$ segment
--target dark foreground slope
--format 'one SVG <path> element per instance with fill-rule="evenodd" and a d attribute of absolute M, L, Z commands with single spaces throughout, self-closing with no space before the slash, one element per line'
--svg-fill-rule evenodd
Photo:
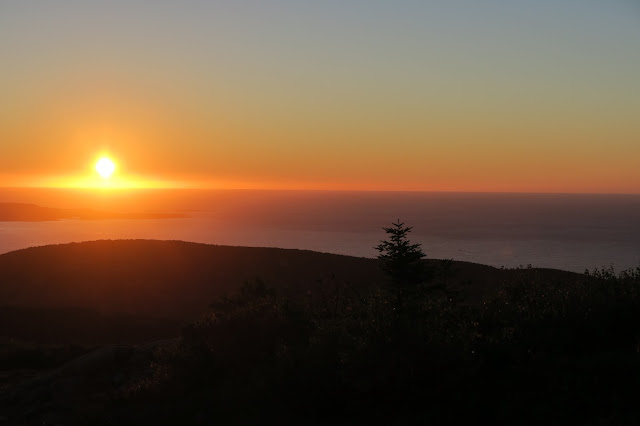
<path fill-rule="evenodd" d="M 231 269 L 241 279 L 251 266 L 275 283 L 272 287 L 253 280 L 239 287 L 229 283 L 230 297 L 216 297 L 199 319 L 184 326 L 175 338 L 136 344 L 102 345 L 41 345 L 13 341 L 0 345 L 0 424 L 130 425 L 285 424 L 471 424 L 639 424 L 638 383 L 640 376 L 640 268 L 617 275 L 607 271 L 586 275 L 531 269 L 500 270 L 479 265 L 431 260 L 432 277 L 428 284 L 412 286 L 410 299 L 387 284 L 377 284 L 376 261 L 294 251 L 201 246 L 183 243 L 134 241 L 92 243 L 41 249 L 76 253 L 87 262 L 76 273 L 96 268 L 96 253 L 118 257 L 110 265 L 131 266 L 117 277 L 130 278 L 144 264 L 121 255 L 144 257 L 152 253 L 161 260 L 177 262 L 178 247 L 222 253 L 262 253 L 270 263 L 226 258 L 217 269 Z M 25 287 L 4 287 L 15 300 L 38 281 L 39 271 L 23 272 L 10 276 Z M 320 266 L 300 260 L 309 255 L 326 267 L 344 265 L 344 278 L 315 279 Z M 164 288 L 173 294 L 198 288 L 193 282 L 184 280 Z M 31 307 L 32 317 L 43 321 L 42 308 Z M 56 270 L 58 279 L 65 275 L 45 261 L 46 270 Z M 135 321 L 123 322 L 114 329 L 130 328 Z M 21 270 L 14 261 L 3 270 Z M 41 321 L 41 329 L 50 330 L 52 325 Z M 173 269 L 164 264 L 160 269 L 167 274 Z M 152 250 L 136 253 L 143 246 Z M 110 273 L 102 265 L 99 273 Z"/>

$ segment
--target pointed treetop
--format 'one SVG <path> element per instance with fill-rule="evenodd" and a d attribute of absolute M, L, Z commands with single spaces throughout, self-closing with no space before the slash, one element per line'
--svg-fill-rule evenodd
<path fill-rule="evenodd" d="M 378 258 L 382 263 L 382 269 L 389 274 L 392 280 L 396 286 L 406 286 L 419 283 L 424 279 L 424 266 L 422 261 L 426 256 L 421 248 L 421 244 L 413 244 L 409 241 L 407 235 L 414 227 L 405 227 L 399 218 L 397 222 L 392 223 L 392 227 L 383 227 L 383 229 L 388 235 L 388 239 L 382 241 L 375 247 L 379 252 Z"/>

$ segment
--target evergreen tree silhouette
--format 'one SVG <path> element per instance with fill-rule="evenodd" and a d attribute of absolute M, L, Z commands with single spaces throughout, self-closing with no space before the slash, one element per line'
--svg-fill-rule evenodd
<path fill-rule="evenodd" d="M 409 292 L 423 282 L 425 278 L 425 269 L 423 260 L 426 256 L 421 248 L 421 244 L 412 244 L 408 238 L 408 233 L 412 231 L 412 227 L 405 227 L 403 222 L 398 219 L 390 228 L 383 227 L 384 231 L 388 234 L 388 239 L 382 241 L 374 248 L 379 251 L 378 259 L 381 261 L 381 267 L 390 277 L 394 288 L 398 293 L 399 297 L 405 296 Z"/>

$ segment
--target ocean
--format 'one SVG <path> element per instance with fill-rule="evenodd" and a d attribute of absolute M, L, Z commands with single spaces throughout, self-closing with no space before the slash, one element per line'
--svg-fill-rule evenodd
<path fill-rule="evenodd" d="M 34 246 L 103 239 L 169 239 L 228 245 L 293 248 L 373 258 L 378 254 L 374 248 L 386 236 L 382 228 L 399 219 L 413 228 L 409 239 L 420 244 L 429 258 L 450 259 L 507 267 L 527 266 L 555 268 L 579 272 L 589 269 L 613 266 L 617 270 L 640 267 L 640 195 L 526 194 L 480 193 L 274 191 L 222 190 L 165 190 L 101 191 L 45 189 L 0 189 L 0 202 L 26 202 L 54 208 L 91 208 L 104 211 L 130 212 L 181 213 L 184 218 L 168 219 L 67 220 L 39 222 L 0 222 L 0 253 Z"/>

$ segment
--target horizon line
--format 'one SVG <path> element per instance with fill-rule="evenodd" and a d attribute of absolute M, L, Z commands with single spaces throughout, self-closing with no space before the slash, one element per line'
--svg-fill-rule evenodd
<path fill-rule="evenodd" d="M 124 191 L 230 191 L 281 192 L 341 192 L 345 193 L 354 192 L 361 193 L 365 192 L 370 193 L 422 193 L 455 194 L 503 194 L 507 195 L 511 194 L 528 195 L 616 195 L 639 196 L 640 192 L 635 193 L 631 192 L 573 192 L 559 191 L 555 192 L 541 191 L 483 191 L 461 190 L 432 190 L 410 189 L 329 189 L 307 188 L 248 188 L 244 187 L 238 188 L 194 187 L 113 187 L 109 188 L 97 187 L 70 187 L 48 186 L 0 186 L 0 190 L 27 190 L 31 189 L 38 190 L 93 191 L 109 192 L 113 191 L 117 192 Z"/>

